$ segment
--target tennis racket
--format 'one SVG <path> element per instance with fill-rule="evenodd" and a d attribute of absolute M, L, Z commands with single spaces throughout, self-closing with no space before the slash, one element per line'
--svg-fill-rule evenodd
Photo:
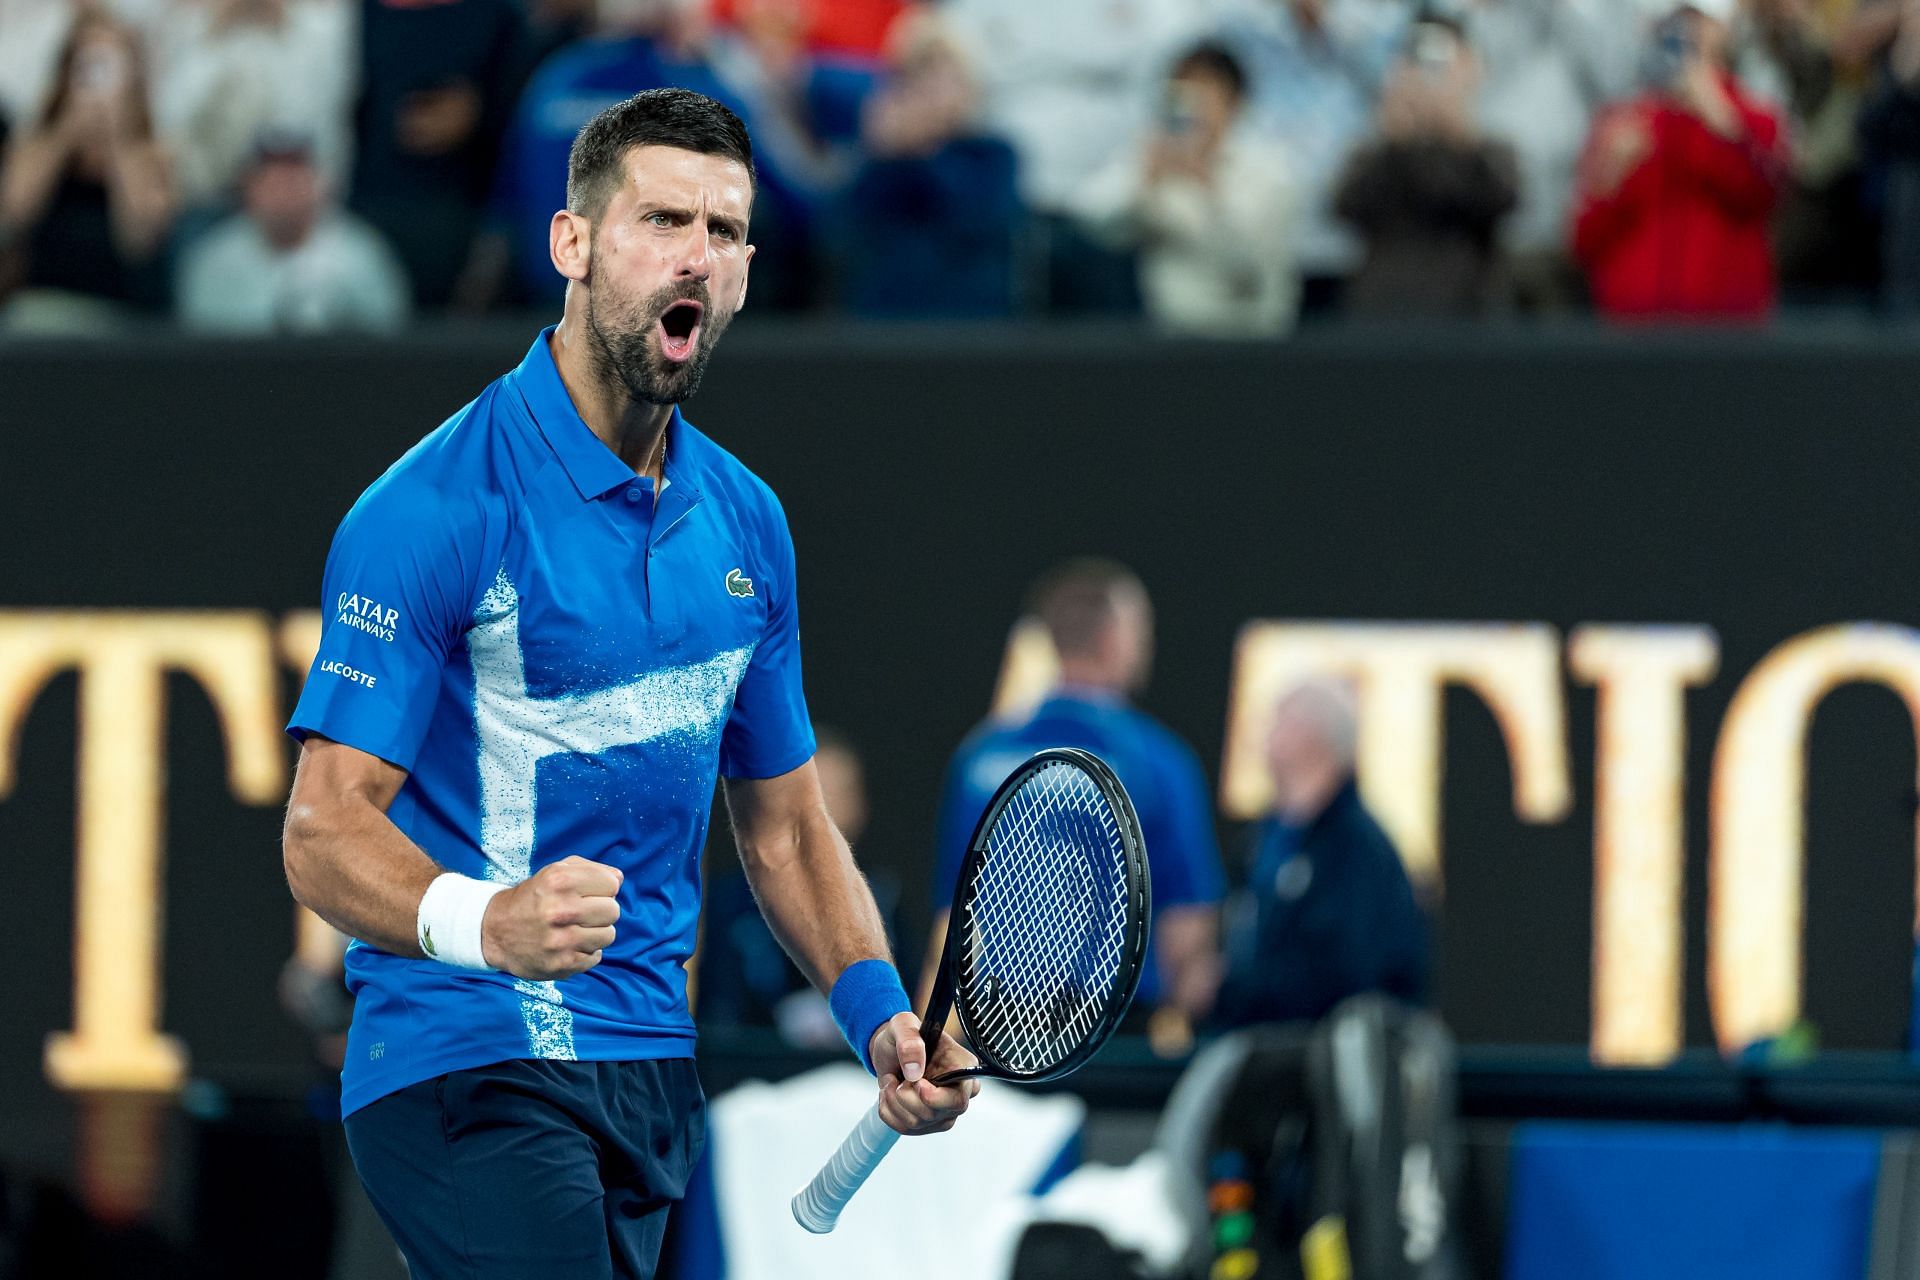
<path fill-rule="evenodd" d="M 1150 887 L 1145 850 L 1134 808 L 1115 774 L 1098 756 L 1073 748 L 1044 749 L 1020 766 L 998 789 L 976 826 L 959 871 L 942 958 L 921 1027 L 931 1056 L 950 1011 L 956 1011 L 979 1065 L 931 1078 L 942 1086 L 975 1076 L 1032 1084 L 1061 1078 L 1086 1063 L 1107 1039 L 1130 1005 L 1141 975 L 1149 935 Z M 795 1219 L 811 1233 L 830 1232 L 852 1197 L 901 1136 L 874 1109 L 867 1113 L 820 1172 L 791 1200 Z"/>

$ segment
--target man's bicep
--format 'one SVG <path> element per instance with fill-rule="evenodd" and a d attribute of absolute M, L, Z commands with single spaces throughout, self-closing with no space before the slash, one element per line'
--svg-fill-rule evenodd
<path fill-rule="evenodd" d="M 797 849 L 800 831 L 810 819 L 825 813 L 824 798 L 815 761 L 810 757 L 798 767 L 770 778 L 729 777 L 724 780 L 726 804 L 743 861 L 750 870 L 759 862 Z"/>
<path fill-rule="evenodd" d="M 333 810 L 344 804 L 364 800 L 385 813 L 408 777 L 407 771 L 378 756 L 317 734 L 309 734 L 302 742 L 289 802 L 290 814 L 317 813 Z"/>

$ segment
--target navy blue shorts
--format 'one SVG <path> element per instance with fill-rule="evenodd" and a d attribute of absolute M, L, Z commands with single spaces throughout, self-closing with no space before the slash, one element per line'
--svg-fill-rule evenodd
<path fill-rule="evenodd" d="M 646 1280 L 654 1275 L 670 1206 L 682 1196 L 706 1136 L 704 1099 L 691 1058 L 628 1062 L 511 1061 L 447 1074 L 389 1094 L 345 1118 L 352 1157 L 371 1200 L 408 1260 L 413 1280 L 477 1280 L 561 1276 L 574 1280 Z"/>

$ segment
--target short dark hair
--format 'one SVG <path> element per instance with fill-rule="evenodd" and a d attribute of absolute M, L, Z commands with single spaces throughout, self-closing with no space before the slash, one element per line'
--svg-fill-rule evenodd
<path fill-rule="evenodd" d="M 642 146 L 666 146 L 735 160 L 747 169 L 751 182 L 757 183 L 749 134 L 741 119 L 724 105 L 703 95 L 680 87 L 644 90 L 599 112 L 577 133 L 568 156 L 567 209 L 592 218 L 601 214 L 624 176 L 624 159 L 630 149 Z"/>
<path fill-rule="evenodd" d="M 1196 45 L 1183 54 L 1173 68 L 1172 77 L 1177 79 L 1196 73 L 1210 75 L 1226 83 L 1235 98 L 1244 98 L 1247 90 L 1247 75 L 1239 58 L 1226 45 L 1213 41 L 1206 41 Z"/>
<path fill-rule="evenodd" d="M 1145 587 L 1135 573 L 1116 561 L 1092 557 L 1079 557 L 1064 561 L 1050 569 L 1032 586 L 1027 603 L 1028 614 L 1038 618 L 1046 628 L 1057 652 L 1064 658 L 1090 655 L 1118 614 L 1121 599 L 1128 594 L 1146 600 Z"/>

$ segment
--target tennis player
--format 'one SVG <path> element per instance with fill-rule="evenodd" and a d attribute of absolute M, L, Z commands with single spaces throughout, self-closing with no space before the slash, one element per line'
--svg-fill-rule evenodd
<path fill-rule="evenodd" d="M 747 291 L 755 175 L 747 130 L 727 108 L 687 90 L 654 90 L 609 107 L 581 130 L 569 156 L 567 207 L 551 219 L 551 261 L 568 283 L 561 323 L 539 334 L 524 361 L 403 456 L 356 503 L 338 530 L 325 569 L 323 639 L 288 730 L 302 745 L 285 834 L 285 867 L 296 898 L 355 939 L 345 964 L 357 1000 L 343 1072 L 342 1108 L 355 1166 L 419 1280 L 653 1275 L 666 1220 L 705 1138 L 685 980 L 700 907 L 699 859 L 719 775 L 754 892 L 781 943 L 823 992 L 855 1052 L 878 1077 L 880 1114 L 904 1134 L 950 1128 L 977 1086 L 935 1087 L 927 1077 L 973 1060 L 947 1036 L 930 1057 L 891 960 L 872 896 L 822 802 L 801 676 L 794 551 L 782 508 L 768 487 L 679 413 Z"/>

